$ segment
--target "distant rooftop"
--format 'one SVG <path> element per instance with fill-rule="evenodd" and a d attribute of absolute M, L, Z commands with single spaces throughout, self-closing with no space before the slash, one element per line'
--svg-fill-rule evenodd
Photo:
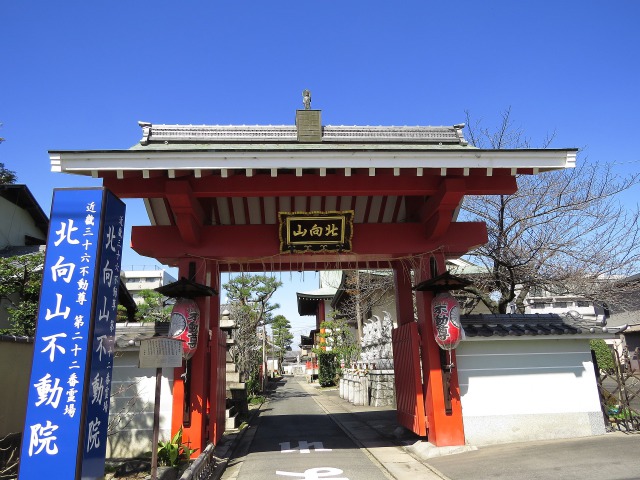
<path fill-rule="evenodd" d="M 325 286 L 315 290 L 304 292 L 297 292 L 298 311 L 299 315 L 304 316 L 315 315 L 317 310 L 317 305 L 319 301 L 329 300 L 336 294 L 336 288 L 327 286 Z"/>

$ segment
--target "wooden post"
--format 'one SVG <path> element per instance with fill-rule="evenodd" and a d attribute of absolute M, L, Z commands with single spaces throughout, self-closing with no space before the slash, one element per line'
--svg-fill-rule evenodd
<path fill-rule="evenodd" d="M 226 394 L 226 334 L 220 330 L 220 298 L 218 294 L 207 299 L 209 326 L 211 337 L 209 341 L 209 392 L 208 415 L 209 419 L 208 432 L 208 440 L 216 445 L 222 437 L 225 426 Z M 207 262 L 208 275 L 206 284 L 218 292 L 220 289 L 220 273 L 216 262 Z"/>
<path fill-rule="evenodd" d="M 319 329 L 321 324 L 326 320 L 326 312 L 324 300 L 320 300 L 318 303 L 318 306 L 316 318 L 316 329 Z"/>
<path fill-rule="evenodd" d="M 185 396 L 184 397 L 185 389 L 185 384 L 184 380 L 185 368 L 183 366 L 174 368 L 173 395 L 171 430 L 172 435 L 180 429 L 183 425 L 184 406 Z"/>
<path fill-rule="evenodd" d="M 411 282 L 411 275 L 409 269 L 398 263 L 393 265 L 393 271 L 394 275 L 396 312 L 397 323 L 398 327 L 414 321 L 414 315 L 413 298 Z"/>
<path fill-rule="evenodd" d="M 183 425 L 183 440 L 190 448 L 198 450 L 193 455 L 194 457 L 201 453 L 206 446 L 207 418 L 207 407 L 209 403 L 209 366 L 210 362 L 208 316 L 209 312 L 206 297 L 200 297 L 196 299 L 200 312 L 200 319 L 198 341 L 196 352 L 190 360 L 186 372 L 182 369 L 176 369 L 174 381 L 172 428 L 172 435 Z M 197 264 L 193 259 L 184 259 L 179 262 L 179 273 L 181 277 L 186 277 L 198 283 L 206 284 L 206 262 L 202 261 Z M 189 377 L 185 380 L 180 376 L 184 373 Z"/>
<path fill-rule="evenodd" d="M 160 404 L 161 396 L 162 368 L 156 368 L 156 375 L 155 394 L 154 409 L 153 432 L 152 449 L 151 472 L 151 480 L 157 480 L 158 447 L 159 437 Z"/>
<path fill-rule="evenodd" d="M 425 393 L 425 410 L 428 421 L 428 440 L 437 446 L 453 446 L 465 444 L 464 432 L 458 380 L 457 368 L 453 367 L 449 378 L 451 398 L 450 414 L 447 410 L 447 403 L 444 390 L 446 372 L 443 371 L 439 347 L 435 341 L 432 325 L 431 304 L 433 293 L 426 291 L 420 291 L 415 293 L 418 313 L 418 324 L 421 338 L 423 373 Z M 422 262 L 419 270 L 416 274 L 416 283 L 431 278 L 432 274 L 429 262 Z M 438 266 L 438 271 L 444 271 L 444 258 Z M 451 352 L 451 361 L 456 364 L 455 352 Z"/>

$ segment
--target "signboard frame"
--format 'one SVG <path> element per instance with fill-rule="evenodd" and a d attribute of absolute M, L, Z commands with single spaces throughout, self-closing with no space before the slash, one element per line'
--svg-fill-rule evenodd
<path fill-rule="evenodd" d="M 168 337 L 152 337 L 140 340 L 139 363 L 139 368 L 174 368 L 182 366 L 183 352 L 182 340 Z"/>
<path fill-rule="evenodd" d="M 125 215 L 126 208 L 123 202 L 105 188 L 54 189 L 34 346 L 34 351 L 19 471 L 19 479 L 40 478 L 44 472 L 55 471 L 58 478 L 101 478 L 104 474 L 110 395 Z"/>
<path fill-rule="evenodd" d="M 351 252 L 352 246 L 354 210 L 344 211 L 308 212 L 278 212 L 279 228 L 280 252 L 300 253 L 309 252 Z"/>

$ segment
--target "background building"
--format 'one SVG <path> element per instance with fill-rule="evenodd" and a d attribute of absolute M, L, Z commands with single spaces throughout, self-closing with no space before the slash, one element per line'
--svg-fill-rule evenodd
<path fill-rule="evenodd" d="M 153 266 L 148 269 L 138 270 L 123 270 L 121 276 L 122 281 L 124 281 L 126 287 L 133 297 L 137 304 L 141 304 L 143 300 L 139 293 L 144 290 L 152 290 L 176 281 L 177 280 L 165 270 Z"/>
<path fill-rule="evenodd" d="M 0 186 L 0 219 L 0 257 L 7 257 L 35 253 L 44 249 L 48 228 L 48 218 L 26 185 L 7 184 Z M 9 302 L 4 299 L 0 299 L 0 329 L 9 327 L 8 318 L 6 307 Z"/>
<path fill-rule="evenodd" d="M 4 253 L 13 249 L 21 250 L 13 254 L 25 253 L 29 251 L 37 251 L 39 245 L 45 245 L 49 222 L 48 218 L 26 185 L 13 184 L 0 185 L 0 216 L 3 220 L 0 224 L 0 251 Z"/>

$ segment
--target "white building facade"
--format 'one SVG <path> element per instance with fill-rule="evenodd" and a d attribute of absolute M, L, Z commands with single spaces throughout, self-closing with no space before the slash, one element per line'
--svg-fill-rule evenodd
<path fill-rule="evenodd" d="M 141 304 L 143 300 L 139 293 L 144 290 L 151 290 L 174 282 L 177 280 L 165 270 L 156 268 L 150 268 L 142 270 L 123 270 L 121 278 L 124 281 L 127 288 L 133 297 L 137 304 Z"/>

